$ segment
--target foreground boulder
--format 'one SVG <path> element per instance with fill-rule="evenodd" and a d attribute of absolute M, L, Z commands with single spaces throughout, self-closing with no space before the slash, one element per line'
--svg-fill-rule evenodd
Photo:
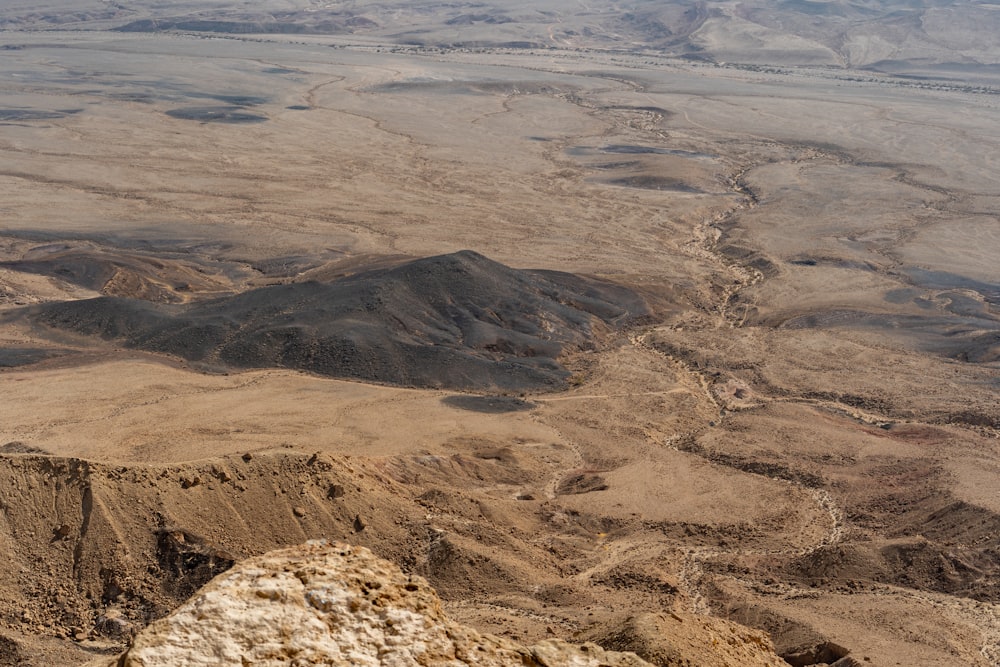
<path fill-rule="evenodd" d="M 213 580 L 171 615 L 150 625 L 136 637 L 130 649 L 119 658 L 94 662 L 89 667 L 257 666 L 358 665 L 440 666 L 637 667 L 649 665 L 633 654 L 606 651 L 595 644 L 573 645 L 555 639 L 528 647 L 454 623 L 445 616 L 435 593 L 423 578 L 403 574 L 398 568 L 361 547 L 313 542 L 246 560 Z"/>

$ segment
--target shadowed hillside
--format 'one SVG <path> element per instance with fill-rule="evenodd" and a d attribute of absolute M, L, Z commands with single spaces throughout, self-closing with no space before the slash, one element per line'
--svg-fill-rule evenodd
<path fill-rule="evenodd" d="M 193 362 L 239 368 L 270 367 L 296 368 L 331 376 L 415 386 L 531 390 L 561 386 L 569 374 L 556 360 L 563 350 L 592 348 L 603 333 L 648 312 L 642 300 L 626 289 L 562 273 L 513 270 L 471 251 L 416 260 L 393 268 L 373 270 L 328 283 L 311 282 L 267 287 L 232 296 L 184 306 L 169 306 L 132 299 L 113 297 L 47 304 L 29 311 L 31 319 L 52 328 L 121 341 L 129 347 L 176 355 Z"/>

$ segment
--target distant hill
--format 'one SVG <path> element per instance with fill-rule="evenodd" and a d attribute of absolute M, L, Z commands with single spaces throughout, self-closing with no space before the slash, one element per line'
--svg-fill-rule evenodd
<path fill-rule="evenodd" d="M 479 389 L 532 390 L 562 387 L 569 373 L 556 360 L 564 350 L 593 348 L 603 334 L 649 312 L 641 298 L 625 288 L 565 273 L 514 270 L 469 250 L 352 275 L 332 282 L 308 282 L 265 287 L 227 297 L 183 305 L 169 305 L 128 298 L 110 297 L 46 304 L 30 308 L 27 315 L 37 323 L 56 329 L 121 341 L 128 347 L 175 355 L 191 361 L 240 368 L 281 367 L 300 369 L 325 375 L 412 386 Z"/>

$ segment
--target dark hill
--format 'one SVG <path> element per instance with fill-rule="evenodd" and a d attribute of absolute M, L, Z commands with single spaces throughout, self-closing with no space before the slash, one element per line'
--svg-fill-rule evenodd
<path fill-rule="evenodd" d="M 326 375 L 405 385 L 478 389 L 531 390 L 561 387 L 569 373 L 556 361 L 562 350 L 594 347 L 600 334 L 648 312 L 642 299 L 627 289 L 565 273 L 514 270 L 469 250 L 361 273 L 327 283 L 312 282 L 270 286 L 227 297 L 185 305 L 156 304 L 128 298 L 110 297 L 42 305 L 29 310 L 31 320 L 57 329 L 122 341 L 128 347 L 176 355 L 191 361 L 243 368 L 282 367 L 301 369 Z"/>
<path fill-rule="evenodd" d="M 161 252 L 155 257 L 146 253 L 98 246 L 86 243 L 77 245 L 51 243 L 34 248 L 24 258 L 14 261 L 0 262 L 0 268 L 49 276 L 112 296 L 133 297 L 151 301 L 174 303 L 186 301 L 188 297 L 222 293 L 235 291 L 234 283 L 246 275 L 245 268 L 229 263 L 201 259 L 189 254 Z"/>

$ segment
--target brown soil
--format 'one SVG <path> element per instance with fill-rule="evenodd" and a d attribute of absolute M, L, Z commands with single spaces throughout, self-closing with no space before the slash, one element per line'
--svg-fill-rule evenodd
<path fill-rule="evenodd" d="M 650 638 L 698 623 L 717 641 L 753 642 L 727 619 L 770 632 L 780 653 L 798 662 L 851 659 L 875 665 L 992 665 L 1000 661 L 1000 495 L 997 233 L 997 78 L 994 70 L 998 13 L 978 5 L 866 9 L 801 1 L 784 7 L 657 4 L 628 13 L 604 0 L 556 8 L 411 2 L 336 14 L 295 1 L 272 18 L 225 1 L 199 10 L 168 0 L 153 7 L 50 0 L 3 8 L 0 169 L 4 222 L 0 239 L 0 519 L 0 662 L 73 665 L 119 649 L 138 628 L 172 608 L 215 572 L 246 556 L 320 536 L 361 544 L 432 581 L 452 618 L 529 643 L 553 636 L 636 648 L 668 665 L 679 648 Z M 413 355 L 344 354 L 365 372 L 335 373 L 308 360 L 333 358 L 319 342 L 336 325 L 357 349 L 404 338 Z M 344 309 L 342 299 L 380 290 L 392 308 Z M 185 317 L 219 337 L 158 337 Z M 170 324 L 119 332 L 123 313 Z M 64 329 L 25 320 L 27 311 L 62 313 Z M 433 290 L 409 272 L 425 269 L 439 278 Z M 633 316 L 638 293 L 653 317 Z M 382 372 L 420 367 L 420 379 Z M 279 33 L 243 35 L 263 22 Z"/>

